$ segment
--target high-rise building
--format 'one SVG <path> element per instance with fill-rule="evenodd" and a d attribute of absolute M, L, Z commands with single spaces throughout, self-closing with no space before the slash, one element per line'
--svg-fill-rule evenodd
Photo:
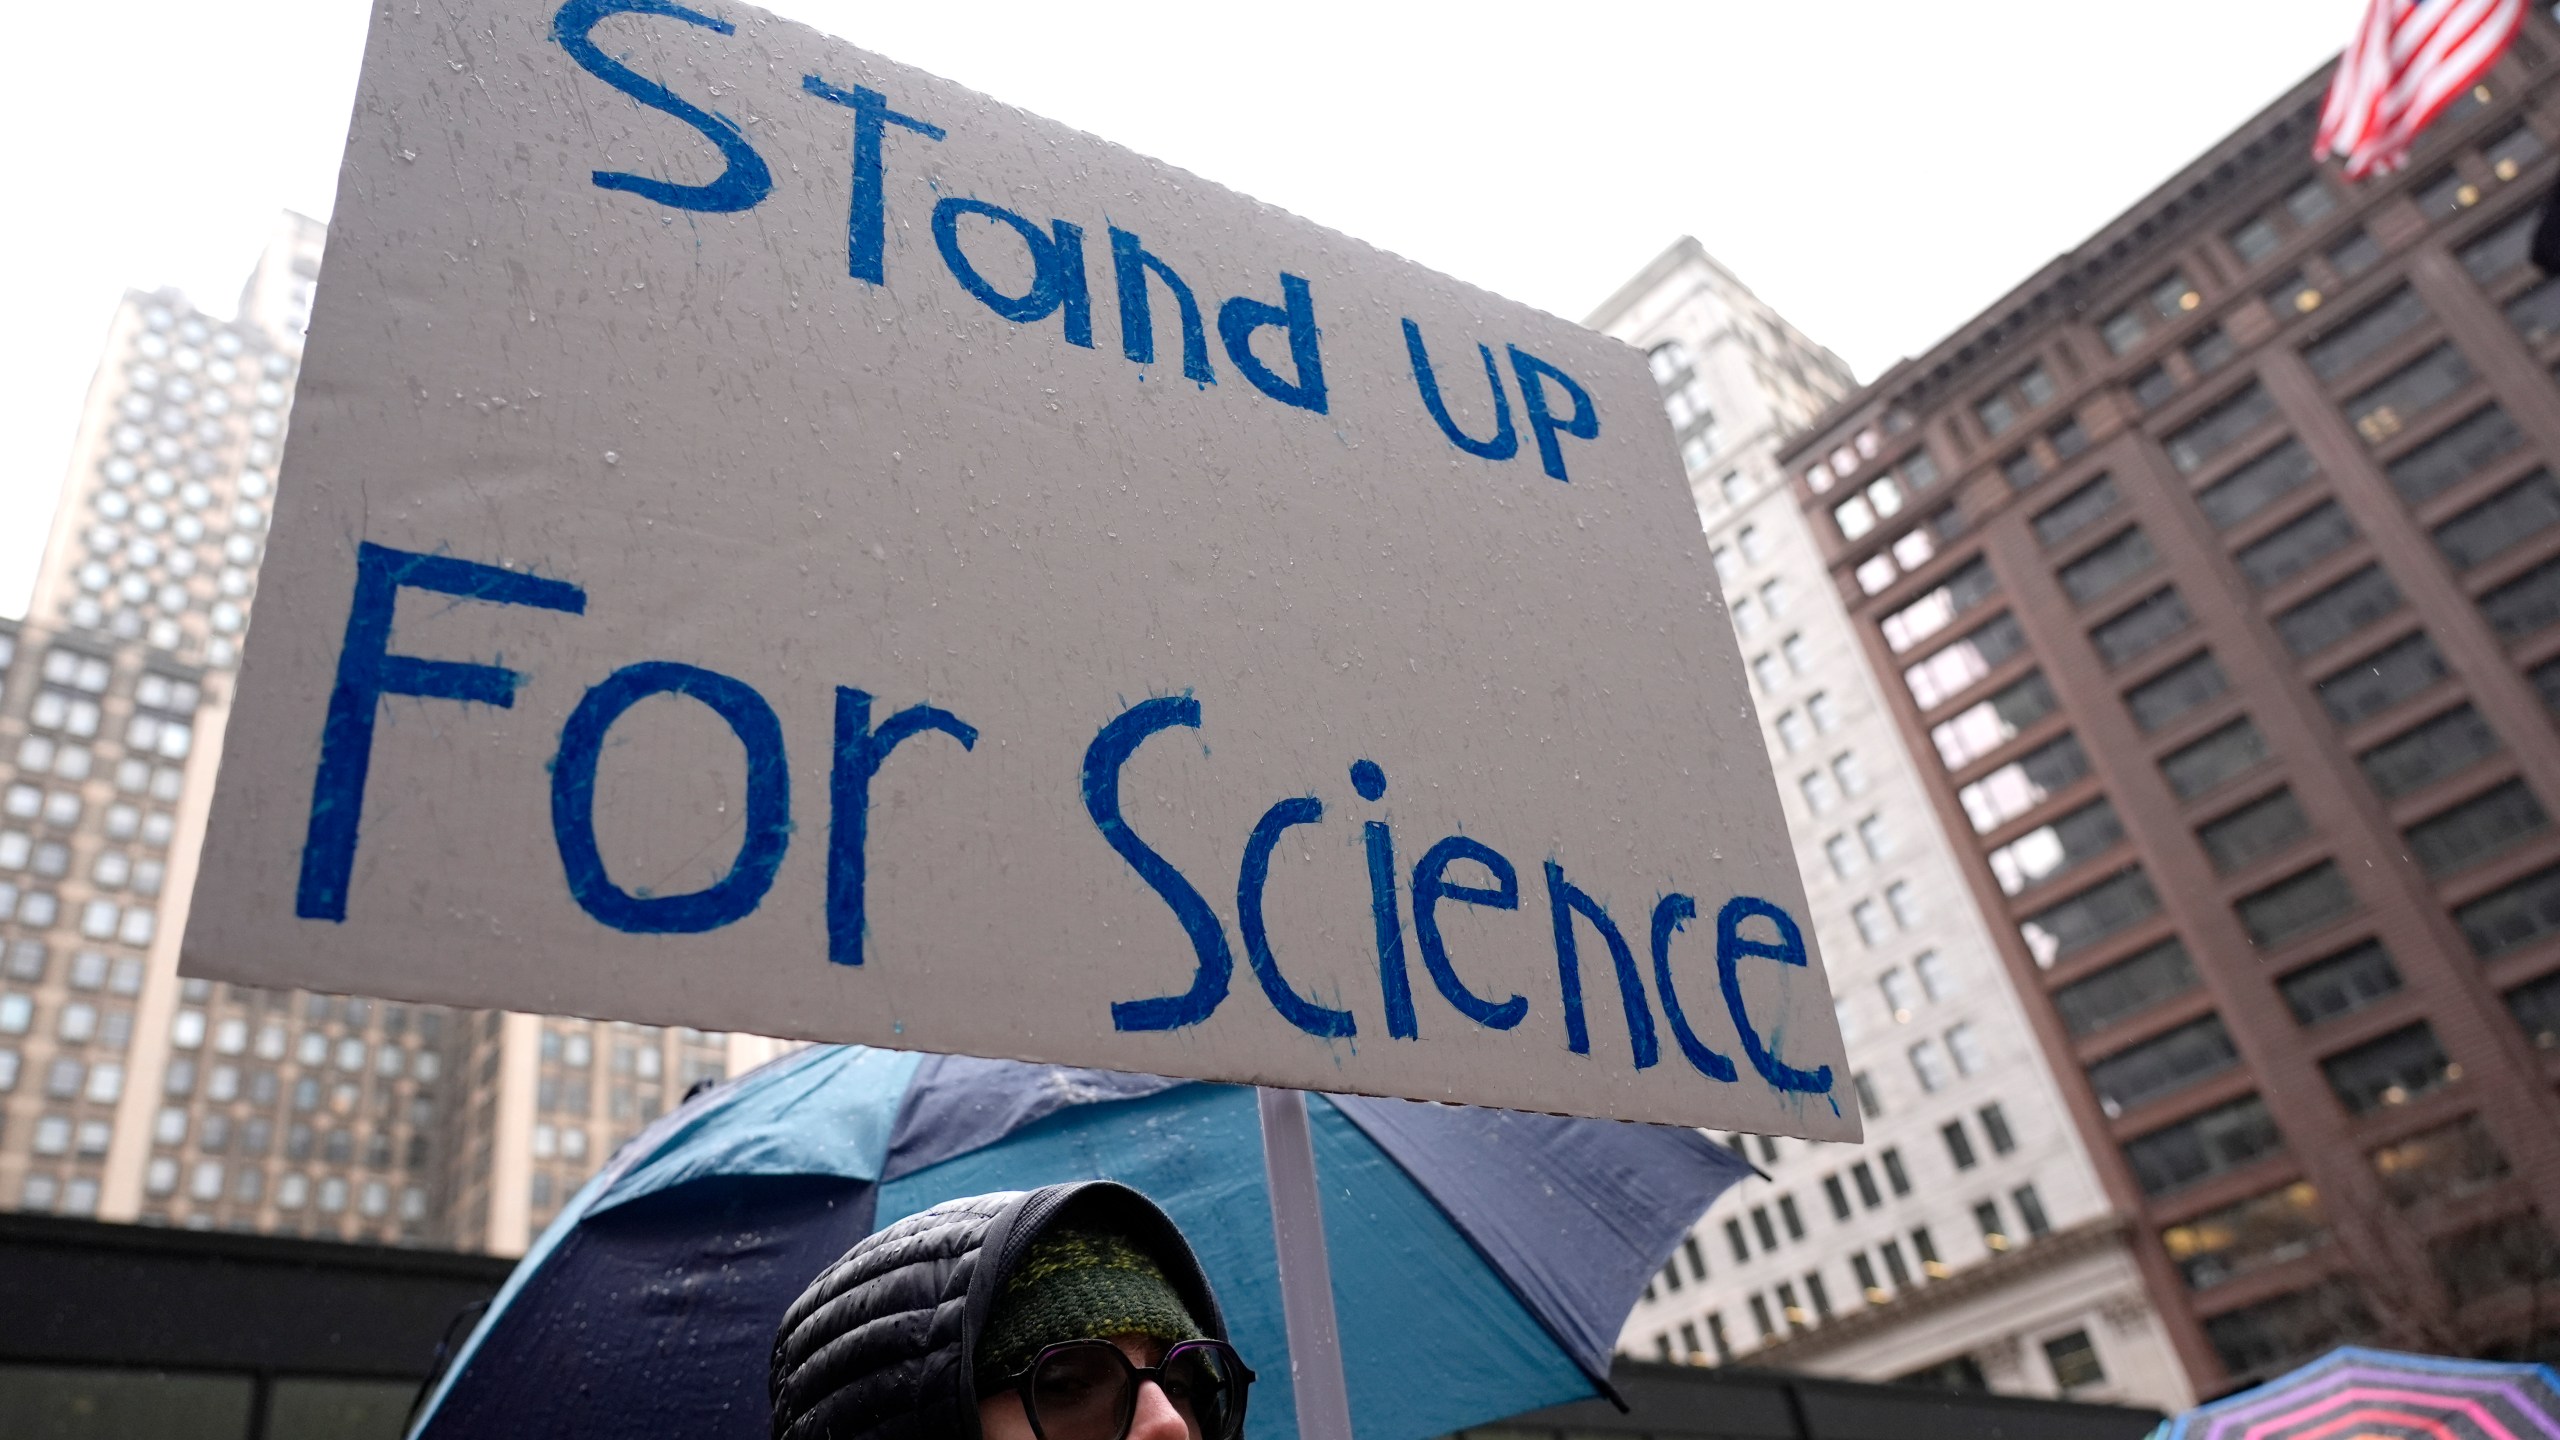
<path fill-rule="evenodd" d="M 2526 261 L 2535 214 L 2560 176 L 2560 32 L 2537 14 L 2497 70 L 2434 125 L 2405 171 L 2352 186 L 2307 157 L 2327 73 L 2314 75 L 1987 311 L 1836 407 L 1779 457 L 1817 540 L 1807 585 L 1850 608 L 1857 646 L 1888 682 L 1886 714 L 1924 757 L 1924 791 L 1961 857 L 1947 884 L 1996 917 L 1996 949 L 2063 1084 L 2051 1121 L 2080 1129 L 2187 1370 L 2208 1395 L 2245 1384 L 2350 1338 L 2477 1355 L 2560 1354 L 2553 1213 L 2560 1194 L 2560 799 L 2560 387 L 2560 285 Z"/>
<path fill-rule="evenodd" d="M 227 322 L 198 312 L 176 293 L 129 294 L 117 311 L 83 414 L 28 622 L 0 627 L 0 1205 L 114 1219 L 515 1251 L 616 1147 L 700 1081 L 761 1061 L 776 1047 L 759 1039 L 558 1018 L 453 1011 L 346 996 L 257 990 L 177 977 L 176 966 L 241 636 L 246 627 L 323 234 L 316 222 L 288 214 Z"/>
<path fill-rule="evenodd" d="M 1681 240 L 1625 286 L 1587 322 L 1648 352 L 1698 503 L 1718 584 L 1746 658 L 1853 1068 L 1839 1099 L 1864 1111 L 1864 1147 L 1733 1136 L 1730 1143 L 1764 1169 L 1714 1206 L 1634 1310 L 1620 1343 L 1632 1354 L 1720 1363 L 1738 1359 L 1865 1379 L 1924 1378 L 1975 1388 L 2128 1400 L 2174 1409 L 2188 1402 L 2187 1384 L 2147 1303 L 2125 1231 L 2065 1110 L 1982 910 L 1959 876 L 1947 833 L 1825 568 L 1824 553 L 1783 479 L 1778 446 L 1854 388 L 1848 368 L 1779 317 L 1691 240 Z M 1904 550 L 1925 559 L 1926 534 Z"/>

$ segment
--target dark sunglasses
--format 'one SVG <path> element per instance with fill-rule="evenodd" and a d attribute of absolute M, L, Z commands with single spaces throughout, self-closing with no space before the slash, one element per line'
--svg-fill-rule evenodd
<path fill-rule="evenodd" d="M 1142 1383 L 1155 1382 L 1198 1440 L 1237 1440 L 1242 1435 L 1248 1389 L 1255 1377 L 1231 1345 L 1219 1340 L 1191 1340 L 1172 1345 L 1154 1368 L 1136 1366 L 1112 1340 L 1086 1339 L 1053 1344 L 1041 1350 L 1023 1370 L 1005 1378 L 1004 1386 L 1019 1395 L 1038 1440 L 1125 1440 L 1133 1423 Z"/>

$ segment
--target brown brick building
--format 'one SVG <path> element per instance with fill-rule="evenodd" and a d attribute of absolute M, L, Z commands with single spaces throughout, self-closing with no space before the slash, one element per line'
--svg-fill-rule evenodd
<path fill-rule="evenodd" d="M 1833 409 L 1781 457 L 1951 832 L 2050 1055 L 2198 1389 L 2215 1394 L 2355 1337 L 2462 1354 L 2560 1353 L 2560 824 L 2560 382 L 2560 287 L 2523 258 L 2535 211 L 2560 175 L 2560 34 L 2539 14 L 2490 80 L 2438 123 L 2401 174 L 2351 188 L 2307 155 L 2327 72 L 2313 76 L 2103 230 L 1943 341 Z"/>

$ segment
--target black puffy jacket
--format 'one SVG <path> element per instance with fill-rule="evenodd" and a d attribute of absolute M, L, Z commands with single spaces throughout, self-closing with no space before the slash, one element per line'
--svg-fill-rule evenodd
<path fill-rule="evenodd" d="M 1155 1258 L 1208 1336 L 1224 1340 L 1228 1334 L 1213 1293 L 1187 1241 L 1162 1210 L 1141 1193 L 1110 1181 L 1088 1181 L 948 1201 L 893 1224 L 860 1242 L 816 1277 L 788 1310 L 777 1333 L 770 1372 L 774 1440 L 979 1440 L 976 1345 L 1011 1274 L 1034 1240 L 1063 1218 L 1126 1235 Z"/>

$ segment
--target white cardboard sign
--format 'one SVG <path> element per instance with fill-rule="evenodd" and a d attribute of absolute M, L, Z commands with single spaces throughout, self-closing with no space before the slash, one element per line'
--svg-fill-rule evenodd
<path fill-rule="evenodd" d="M 416 0 L 376 12 L 185 955 L 188 973 L 252 983 L 1830 1138 L 1856 1136 L 1841 1046 L 1743 672 L 1643 356 L 1156 163 L 729 0 Z"/>

